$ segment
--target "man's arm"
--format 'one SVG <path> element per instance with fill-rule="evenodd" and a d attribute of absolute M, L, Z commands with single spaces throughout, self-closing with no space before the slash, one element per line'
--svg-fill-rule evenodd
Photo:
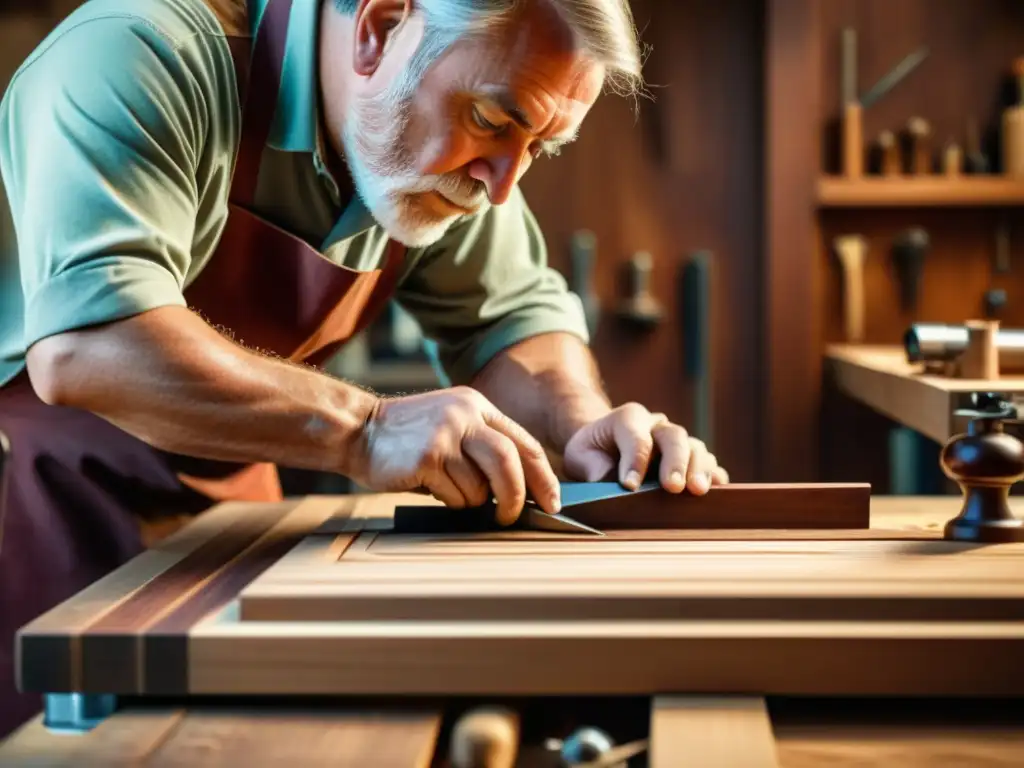
<path fill-rule="evenodd" d="M 550 450 L 561 456 L 570 438 L 581 428 L 608 414 L 613 409 L 602 385 L 597 365 L 589 349 L 577 336 L 564 333 L 550 333 L 531 337 L 500 352 L 475 378 L 472 385 L 511 418 L 524 426 Z"/>
<path fill-rule="evenodd" d="M 188 309 L 170 305 L 97 327 L 66 332 L 41 340 L 28 351 L 27 364 L 33 387 L 45 402 L 91 411 L 157 448 L 203 458 L 245 462 L 268 461 L 306 469 L 352 474 L 365 451 L 361 444 L 363 428 L 378 403 L 376 396 L 313 370 L 249 351 L 224 337 Z"/>

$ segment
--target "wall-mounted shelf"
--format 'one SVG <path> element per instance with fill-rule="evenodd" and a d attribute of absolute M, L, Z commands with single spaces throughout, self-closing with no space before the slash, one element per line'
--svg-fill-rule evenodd
<path fill-rule="evenodd" d="M 951 178 L 936 175 L 924 177 L 905 176 L 896 178 L 871 176 L 853 180 L 835 176 L 824 176 L 818 180 L 817 197 L 820 207 L 930 207 L 1011 206 L 1024 204 L 1024 180 L 1012 179 L 996 176 L 966 176 Z"/>

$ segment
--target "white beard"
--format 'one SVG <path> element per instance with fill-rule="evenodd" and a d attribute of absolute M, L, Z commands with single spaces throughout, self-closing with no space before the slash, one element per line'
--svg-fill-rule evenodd
<path fill-rule="evenodd" d="M 402 142 L 409 122 L 409 109 L 407 104 L 395 106 L 385 104 L 382 99 L 355 105 L 347 114 L 342 133 L 342 145 L 355 190 L 370 213 L 392 238 L 408 247 L 425 247 L 436 243 L 459 218 L 459 214 L 443 217 L 423 209 L 410 194 L 442 191 L 449 200 L 469 208 L 479 208 L 485 200 L 479 190 L 467 190 L 467 181 L 452 176 L 418 175 Z"/>

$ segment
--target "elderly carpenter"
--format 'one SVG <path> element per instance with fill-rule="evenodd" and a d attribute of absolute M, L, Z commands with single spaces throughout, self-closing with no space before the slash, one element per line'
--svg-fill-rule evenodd
<path fill-rule="evenodd" d="M 630 95 L 642 87 L 640 54 L 628 0 L 90 0 L 61 23 L 18 69 L 0 106 L 0 164 L 18 248 L 0 257 L 0 425 L 13 447 L 0 578 L 1 734 L 26 716 L 36 702 L 13 698 L 11 647 L 15 629 L 140 551 L 139 520 L 194 514 L 223 499 L 279 499 L 278 465 L 340 473 L 377 492 L 424 489 L 453 507 L 496 500 L 502 520 L 514 520 L 528 494 L 551 513 L 559 509 L 559 484 L 544 450 L 559 457 L 568 478 L 590 480 L 612 477 L 634 488 L 657 454 L 659 482 L 671 492 L 702 492 L 729 479 L 712 454 L 683 428 L 637 403 L 611 404 L 601 387 L 578 300 L 546 262 L 544 240 L 517 184 L 527 169 L 572 140 L 604 87 Z M 318 368 L 394 297 L 435 341 L 453 386 L 425 394 L 385 398 L 327 375 Z"/>

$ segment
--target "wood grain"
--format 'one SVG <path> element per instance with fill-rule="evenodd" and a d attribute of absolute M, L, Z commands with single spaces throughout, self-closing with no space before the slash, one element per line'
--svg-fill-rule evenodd
<path fill-rule="evenodd" d="M 658 489 L 565 508 L 565 513 L 582 523 L 603 530 L 644 528 L 649 529 L 704 528 L 727 529 L 776 528 L 794 529 L 867 528 L 870 520 L 870 485 L 861 483 L 838 484 L 735 483 L 713 487 L 706 495 L 674 494 Z"/>
<path fill-rule="evenodd" d="M 44 727 L 41 716 L 31 721 L 0 744 L 0 764 L 28 768 L 72 768 L 133 765 L 160 766 L 198 766 L 289 765 L 330 768 L 428 768 L 432 762 L 442 718 L 439 710 L 428 708 L 373 708 L 284 706 L 216 707 L 204 705 L 161 710 L 138 705 L 116 713 L 84 734 L 55 734 Z"/>
<path fill-rule="evenodd" d="M 685 618 L 689 620 L 912 621 L 942 616 L 945 620 L 1024 621 L 1024 544 L 979 548 L 974 545 L 941 541 L 637 541 L 565 537 L 560 540 L 494 542 L 482 549 L 474 538 L 420 541 L 420 537 L 364 533 L 339 562 L 321 556 L 332 544 L 327 540 L 289 554 L 242 591 L 240 598 L 242 621 L 310 622 L 323 621 L 458 621 L 645 620 Z"/>
<path fill-rule="evenodd" d="M 367 695 L 642 695 L 668 690 L 700 694 L 855 696 L 1024 696 L 1024 667 L 996 661 L 1014 657 L 1024 651 L 1024 622 L 884 622 L 714 621 L 600 622 L 576 621 L 522 622 L 240 622 L 227 611 L 199 622 L 189 633 L 189 691 L 194 694 Z"/>
<path fill-rule="evenodd" d="M 689 764 L 699 765 L 703 768 L 779 768 L 770 718 L 763 697 L 706 697 L 661 695 L 653 698 L 651 712 L 650 755 L 649 768 L 675 768 Z"/>

